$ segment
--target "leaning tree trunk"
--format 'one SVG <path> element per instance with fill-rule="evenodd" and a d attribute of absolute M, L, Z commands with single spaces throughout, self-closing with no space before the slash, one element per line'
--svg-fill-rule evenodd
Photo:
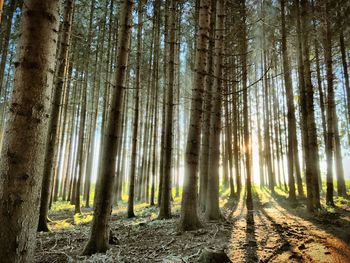
<path fill-rule="evenodd" d="M 197 35 L 197 40 L 195 60 L 195 68 L 190 117 L 190 122 L 185 155 L 185 168 L 184 183 L 182 197 L 180 228 L 184 230 L 189 230 L 196 229 L 201 226 L 197 212 L 197 207 L 198 165 L 200 149 L 200 143 L 203 97 L 205 81 L 207 73 L 208 45 L 210 14 L 210 0 L 200 0 L 199 11 L 199 27 Z"/>
<path fill-rule="evenodd" d="M 58 132 L 58 124 L 61 100 L 64 84 L 65 75 L 67 71 L 68 63 L 68 54 L 70 42 L 71 28 L 74 0 L 67 0 L 65 3 L 63 24 L 62 31 L 62 35 L 58 60 L 59 64 L 56 79 L 56 83 L 54 92 L 50 118 L 49 123 L 49 130 L 45 155 L 45 160 L 42 184 L 42 189 L 40 205 L 40 211 L 38 227 L 38 231 L 49 231 L 47 221 L 49 206 L 49 202 L 51 191 L 53 168 L 55 164 L 55 153 L 57 150 L 57 144 L 56 140 Z"/>
<path fill-rule="evenodd" d="M 21 32 L 17 52 L 17 59 L 15 66 L 14 89 L 1 155 L 0 170 L 0 212 L 1 216 L 0 233 L 0 257 L 8 262 L 32 262 L 35 245 L 35 239 L 38 217 L 42 176 L 44 164 L 46 141 L 49 122 L 50 98 L 54 71 L 59 19 L 58 8 L 58 0 L 48 0 L 44 2 L 40 0 L 29 0 L 24 4 L 21 22 Z"/>
<path fill-rule="evenodd" d="M 114 177 L 116 165 L 116 155 L 118 148 L 117 141 L 118 130 L 121 123 L 121 110 L 124 92 L 124 88 L 126 76 L 126 72 L 129 55 L 129 48 L 131 29 L 133 1 L 129 0 L 124 0 L 121 12 L 121 25 L 118 37 L 118 49 L 116 67 L 115 85 L 112 95 L 110 113 L 109 112 L 104 142 L 102 153 L 100 169 L 99 186 L 96 190 L 96 194 L 94 214 L 89 241 L 84 249 L 83 254 L 88 255 L 98 252 L 104 252 L 108 249 L 109 233 L 108 223 L 110 216 L 112 207 L 113 195 Z"/>

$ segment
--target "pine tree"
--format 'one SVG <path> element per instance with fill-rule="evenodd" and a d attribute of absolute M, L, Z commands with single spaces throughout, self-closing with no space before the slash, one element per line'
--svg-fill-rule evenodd
<path fill-rule="evenodd" d="M 36 229 L 38 221 L 40 196 L 44 158 L 49 121 L 50 97 L 53 81 L 53 75 L 57 42 L 57 36 L 59 20 L 58 7 L 58 1 L 54 0 L 43 1 L 37 0 L 28 0 L 23 8 L 21 22 L 21 32 L 18 47 L 17 58 L 15 64 L 15 72 L 14 87 L 1 155 L 0 170 L 0 212 L 1 216 L 0 233 L 0 256 L 8 262 L 28 262 L 32 260 L 35 246 Z"/>

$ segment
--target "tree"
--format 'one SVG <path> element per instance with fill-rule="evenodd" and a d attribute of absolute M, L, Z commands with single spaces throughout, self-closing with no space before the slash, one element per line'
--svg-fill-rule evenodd
<path fill-rule="evenodd" d="M 49 123 L 49 130 L 45 155 L 44 174 L 43 172 L 42 188 L 40 204 L 40 211 L 38 227 L 38 231 L 49 231 L 47 223 L 52 180 L 53 167 L 55 162 L 55 156 L 57 149 L 57 143 L 56 139 L 58 134 L 58 124 L 60 109 L 62 95 L 65 82 L 65 76 L 69 62 L 68 59 L 68 53 L 70 42 L 71 28 L 74 0 L 66 0 L 64 10 L 64 18 L 62 26 L 62 38 L 61 40 L 58 58 L 58 68 L 54 92 L 50 118 Z"/>
<path fill-rule="evenodd" d="M 223 62 L 224 40 L 225 3 L 225 0 L 218 0 L 216 8 L 215 49 L 214 68 L 215 66 L 214 75 L 214 84 L 212 92 L 212 107 L 210 125 L 210 134 L 209 143 L 210 147 L 209 158 L 208 184 L 207 189 L 207 195 L 205 215 L 206 219 L 211 220 L 215 220 L 220 218 L 221 214 L 219 206 L 219 170 L 220 148 L 221 115 L 222 101 L 222 92 Z"/>
<path fill-rule="evenodd" d="M 201 227 L 197 212 L 197 193 L 198 179 L 197 175 L 198 171 L 198 165 L 200 149 L 200 137 L 202 114 L 204 86 L 207 72 L 208 50 L 208 41 L 211 9 L 210 8 L 210 0 L 200 0 L 199 9 L 199 15 L 196 51 L 195 58 L 195 66 L 194 81 L 193 85 L 191 106 L 190 121 L 185 154 L 185 169 L 183 190 L 182 197 L 181 211 L 180 228 L 183 230 L 192 230 Z"/>
<path fill-rule="evenodd" d="M 28 0 L 23 8 L 21 22 L 21 32 L 18 47 L 17 59 L 15 63 L 15 72 L 14 87 L 1 155 L 0 170 L 0 212 L 1 216 L 0 235 L 0 256 L 8 262 L 28 262 L 32 260 L 35 246 L 35 237 L 38 220 L 41 185 L 47 134 L 49 122 L 50 96 L 52 88 L 59 20 L 58 7 L 58 1 L 54 0 L 43 1 L 37 0 Z"/>
<path fill-rule="evenodd" d="M 86 45 L 86 53 L 84 59 L 84 73 L 81 96 L 81 101 L 79 123 L 79 136 L 78 143 L 77 156 L 78 166 L 75 168 L 79 168 L 76 182 L 75 187 L 74 203 L 75 207 L 75 213 L 81 213 L 80 200 L 80 191 L 83 178 L 85 171 L 85 147 L 87 139 L 86 132 L 87 103 L 87 94 L 89 75 L 89 69 L 91 50 L 92 41 L 93 35 L 93 18 L 95 10 L 95 5 L 96 1 L 92 0 L 90 5 L 89 28 L 87 40 Z"/>
<path fill-rule="evenodd" d="M 327 82 L 327 128 L 326 145 L 327 167 L 327 186 L 326 203 L 330 205 L 334 205 L 333 196 L 333 167 L 334 145 L 334 127 L 335 123 L 334 117 L 336 117 L 335 112 L 334 92 L 333 83 L 333 78 L 332 55 L 332 38 L 331 27 L 330 23 L 329 18 L 325 17 L 325 21 L 324 22 L 325 26 L 325 30 L 324 53 L 326 66 Z M 325 14 L 330 11 L 328 1 L 326 1 L 325 6 Z"/>
<path fill-rule="evenodd" d="M 319 158 L 318 151 L 317 134 L 315 122 L 314 105 L 314 98 L 313 87 L 311 79 L 311 75 L 308 37 L 310 26 L 308 13 L 309 11 L 307 0 L 296 0 L 295 2 L 297 14 L 297 24 L 298 46 L 298 62 L 299 84 L 300 93 L 301 121 L 303 141 L 303 145 L 305 164 L 305 168 L 307 191 L 307 196 L 308 200 L 307 205 L 309 211 L 320 208 L 319 189 Z"/>
<path fill-rule="evenodd" d="M 296 138 L 296 127 L 295 112 L 293 98 L 293 91 L 291 75 L 289 65 L 289 60 L 288 56 L 286 36 L 285 15 L 285 1 L 281 0 L 281 23 L 282 47 L 283 65 L 286 96 L 288 112 L 287 117 L 288 115 L 288 175 L 289 195 L 289 199 L 292 203 L 296 203 L 295 185 L 294 174 L 294 147 L 297 147 Z"/>
<path fill-rule="evenodd" d="M 137 154 L 138 137 L 139 115 L 139 104 L 140 92 L 141 84 L 140 86 L 141 77 L 141 73 L 140 66 L 141 60 L 142 28 L 143 5 L 143 1 L 140 0 L 138 4 L 138 18 L 137 41 L 137 45 L 136 66 L 136 70 L 135 99 L 134 104 L 135 102 L 135 110 L 133 123 L 132 146 L 131 167 L 130 171 L 129 184 L 128 211 L 127 214 L 128 218 L 135 217 L 134 210 L 134 196 L 135 176 L 137 168 L 137 162 L 136 164 Z"/>
<path fill-rule="evenodd" d="M 127 63 L 128 63 L 132 16 L 133 1 L 124 0 L 121 10 L 121 20 L 120 31 L 118 37 L 118 49 L 116 67 L 115 85 L 113 88 L 110 111 L 102 151 L 99 180 L 99 184 L 96 190 L 96 198 L 94 212 L 94 216 L 91 228 L 90 238 L 84 249 L 83 254 L 88 255 L 98 252 L 104 252 L 108 249 L 109 235 L 108 223 L 111 212 L 113 197 L 114 176 L 116 165 L 116 155 L 118 147 L 117 142 L 118 129 L 121 123 L 121 112 L 126 74 Z"/>
<path fill-rule="evenodd" d="M 171 173 L 173 133 L 173 111 L 174 105 L 173 105 L 175 73 L 175 42 L 176 18 L 177 3 L 175 0 L 171 0 L 169 10 L 169 39 L 168 70 L 168 79 L 167 102 L 167 108 L 165 124 L 166 131 L 165 129 L 164 161 L 162 189 L 162 197 L 160 205 L 160 209 L 158 217 L 160 219 L 167 218 L 171 218 L 170 198 L 171 200 Z"/>
<path fill-rule="evenodd" d="M 211 8 L 210 25 L 209 40 L 208 59 L 207 68 L 208 74 L 206 78 L 205 86 L 203 110 L 204 110 L 202 123 L 201 126 L 202 132 L 201 145 L 200 156 L 199 179 L 200 183 L 199 196 L 199 204 L 202 211 L 204 212 L 206 207 L 208 183 L 209 165 L 209 156 L 210 126 L 211 116 L 212 98 L 212 94 L 214 70 L 213 56 L 215 44 L 215 29 L 214 31 L 216 20 L 216 1 L 210 1 Z"/>

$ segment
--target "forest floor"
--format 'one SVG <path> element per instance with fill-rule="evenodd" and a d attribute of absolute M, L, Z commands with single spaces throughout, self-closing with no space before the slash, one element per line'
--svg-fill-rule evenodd
<path fill-rule="evenodd" d="M 50 214 L 52 221 L 50 225 L 52 232 L 46 233 L 38 233 L 35 262 L 140 262 L 162 262 L 166 263 L 197 262 L 204 247 L 219 250 L 224 250 L 233 262 L 320 262 L 329 263 L 334 262 L 345 263 L 350 262 L 350 200 L 341 199 L 337 200 L 337 208 L 328 208 L 314 215 L 307 213 L 305 205 L 300 201 L 297 208 L 290 207 L 282 191 L 278 191 L 275 195 L 271 195 L 266 189 L 261 190 L 257 188 L 254 192 L 254 210 L 248 212 L 245 206 L 245 197 L 244 192 L 237 198 L 233 199 L 223 198 L 220 202 L 225 220 L 218 222 L 205 222 L 203 229 L 182 233 L 178 231 L 178 224 L 180 209 L 180 201 L 177 197 L 172 206 L 173 219 L 167 220 L 157 220 L 158 209 L 144 204 L 136 204 L 135 211 L 138 217 L 131 219 L 126 219 L 126 205 L 122 203 L 112 211 L 111 230 L 114 237 L 114 244 L 106 254 L 97 254 L 90 257 L 85 257 L 80 254 L 88 238 L 92 213 L 92 209 L 84 209 L 81 215 L 73 215 L 74 208 L 66 203 L 60 202 L 54 205 L 53 210 Z"/>

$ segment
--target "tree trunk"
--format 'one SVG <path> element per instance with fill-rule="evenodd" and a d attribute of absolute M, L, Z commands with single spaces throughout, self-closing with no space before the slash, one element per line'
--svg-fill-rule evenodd
<path fill-rule="evenodd" d="M 58 132 L 58 122 L 62 95 L 65 82 L 65 76 L 69 62 L 68 61 L 68 54 L 70 42 L 71 27 L 72 21 L 74 0 L 68 0 L 65 2 L 64 13 L 64 17 L 62 29 L 62 34 L 60 48 L 58 67 L 51 111 L 51 116 L 49 122 L 49 131 L 47 141 L 48 144 L 46 148 L 44 170 L 43 174 L 41 198 L 40 203 L 40 211 L 38 227 L 38 231 L 49 231 L 47 221 L 49 206 L 49 201 L 51 190 L 53 167 L 55 164 L 55 153 L 57 150 L 57 142 L 56 140 Z"/>
<path fill-rule="evenodd" d="M 158 101 L 159 79 L 159 62 L 160 40 L 160 0 L 156 0 L 154 3 L 154 15 L 155 31 L 154 54 L 152 74 L 152 87 L 154 91 L 154 118 L 153 123 L 154 127 L 153 132 L 153 141 L 152 162 L 152 175 L 151 192 L 150 205 L 155 205 L 155 194 L 157 167 L 157 152 L 158 118 Z"/>
<path fill-rule="evenodd" d="M 248 102 L 247 79 L 247 60 L 248 44 L 246 24 L 246 7 L 245 0 L 240 0 L 241 7 L 242 25 L 241 57 L 242 75 L 243 104 L 243 129 L 244 151 L 245 158 L 246 178 L 246 205 L 248 210 L 252 210 L 253 208 L 252 192 L 251 173 L 251 151 L 249 131 L 248 108 Z"/>
<path fill-rule="evenodd" d="M 209 37 L 208 61 L 207 66 L 208 75 L 206 78 L 205 86 L 204 103 L 204 107 L 203 120 L 201 125 L 202 127 L 202 134 L 201 143 L 200 158 L 199 177 L 200 182 L 199 195 L 199 204 L 202 211 L 205 212 L 206 206 L 207 195 L 208 181 L 208 177 L 209 149 L 210 125 L 211 109 L 212 93 L 214 69 L 213 59 L 213 55 L 215 44 L 215 29 L 214 31 L 216 20 L 216 1 L 211 0 L 210 2 L 212 13 L 211 11 L 210 23 L 209 25 L 212 30 L 210 30 Z"/>
<path fill-rule="evenodd" d="M 132 144 L 131 161 L 129 183 L 129 193 L 128 204 L 127 217 L 130 218 L 135 217 L 134 210 L 134 195 L 135 177 L 137 166 L 137 153 L 138 139 L 137 141 L 138 136 L 139 118 L 139 107 L 140 89 L 141 73 L 140 66 L 142 49 L 141 51 L 142 37 L 142 27 L 143 5 L 143 1 L 141 0 L 138 4 L 138 20 L 137 39 L 137 43 L 136 66 L 136 72 L 135 91 L 134 89 L 135 95 L 135 100 L 134 102 L 135 106 L 135 110 L 133 123 Z"/>
<path fill-rule="evenodd" d="M 201 227 L 197 212 L 197 196 L 198 176 L 197 178 L 200 147 L 201 124 L 202 116 L 202 112 L 204 87 L 207 73 L 208 49 L 208 43 L 211 7 L 210 0 L 200 0 L 199 11 L 199 27 L 197 35 L 197 40 L 195 58 L 195 68 L 191 107 L 190 122 L 185 155 L 185 168 L 184 183 L 182 197 L 181 211 L 180 228 L 183 230 L 192 230 Z"/>
<path fill-rule="evenodd" d="M 176 17 L 177 3 L 175 0 L 171 0 L 169 10 L 169 43 L 168 66 L 168 79 L 167 102 L 167 107 L 165 129 L 165 143 L 164 148 L 165 152 L 164 159 L 163 179 L 162 188 L 162 201 L 160 205 L 160 209 L 158 217 L 159 219 L 170 218 L 171 216 L 171 209 L 170 205 L 171 197 L 171 173 L 172 153 L 173 131 L 173 112 L 174 104 L 173 100 L 174 94 L 175 67 L 175 40 L 176 22 L 175 15 Z"/>
<path fill-rule="evenodd" d="M 209 159 L 208 182 L 205 216 L 207 220 L 216 220 L 221 218 L 221 214 L 219 206 L 219 176 L 220 144 L 221 122 L 222 94 L 223 59 L 224 43 L 224 32 L 225 10 L 225 0 L 218 0 L 216 8 L 215 47 L 214 68 L 214 83 L 212 93 L 212 107 L 210 123 L 209 154 Z"/>
<path fill-rule="evenodd" d="M 310 181 L 312 194 L 312 199 L 313 205 L 316 209 L 320 208 L 319 189 L 319 160 L 316 125 L 315 123 L 314 104 L 314 100 L 313 87 L 311 79 L 311 74 L 309 50 L 309 44 L 308 37 L 310 25 L 308 14 L 309 14 L 309 9 L 308 5 L 307 0 L 301 0 L 301 15 L 300 13 L 301 21 L 301 36 L 303 51 L 303 60 L 302 62 L 304 66 L 303 68 L 305 91 L 306 116 L 307 120 L 306 123 L 307 141 L 306 152 L 305 152 L 307 156 L 305 160 L 306 168 L 306 174 L 309 174 Z"/>
<path fill-rule="evenodd" d="M 118 129 L 122 121 L 121 118 L 121 109 L 123 98 L 124 89 L 129 52 L 129 47 L 131 31 L 132 13 L 133 1 L 125 0 L 121 9 L 121 23 L 120 32 L 118 36 L 118 50 L 116 66 L 115 86 L 112 95 L 111 105 L 102 152 L 101 164 L 100 169 L 99 186 L 96 190 L 96 199 L 94 212 L 94 216 L 92 224 L 90 238 L 83 252 L 84 255 L 89 255 L 98 252 L 104 252 L 108 249 L 109 233 L 108 222 L 110 217 L 112 205 L 115 168 L 116 168 L 116 155 L 118 147 L 117 142 Z"/>
<path fill-rule="evenodd" d="M 52 86 L 59 20 L 58 7 L 58 1 L 54 0 L 43 1 L 35 0 L 28 0 L 24 6 L 21 21 L 21 30 L 17 53 L 17 60 L 15 64 L 15 71 L 13 95 L 0 160 L 0 212 L 1 216 L 0 233 L 0 257 L 9 262 L 28 262 L 32 260 L 35 246 L 35 239 L 38 217 L 42 176 L 44 165 L 46 141 L 49 122 L 50 98 Z"/>
<path fill-rule="evenodd" d="M 347 124 L 350 125 L 350 91 L 349 76 L 347 64 L 346 54 L 344 40 L 343 29 L 340 29 L 340 46 L 342 65 L 344 74 L 345 84 L 347 99 L 347 111 L 349 123 Z"/>
<path fill-rule="evenodd" d="M 336 117 L 335 112 L 334 90 L 333 85 L 333 76 L 332 53 L 332 38 L 331 27 L 329 19 L 327 16 L 328 8 L 328 0 L 325 4 L 324 22 L 325 30 L 324 53 L 326 67 L 327 83 L 327 123 L 326 150 L 327 168 L 327 172 L 326 203 L 329 205 L 334 205 L 333 196 L 334 187 L 333 184 L 333 173 L 334 139 L 334 126 L 335 122 L 334 117 Z"/>
<path fill-rule="evenodd" d="M 288 120 L 288 177 L 289 195 L 289 199 L 291 203 L 295 203 L 296 201 L 295 185 L 294 172 L 294 149 L 296 141 L 296 128 L 295 111 L 293 99 L 293 89 L 289 63 L 286 35 L 285 18 L 285 0 L 281 0 L 281 22 L 282 46 L 283 66 L 286 95 L 288 114 L 287 112 Z"/>

